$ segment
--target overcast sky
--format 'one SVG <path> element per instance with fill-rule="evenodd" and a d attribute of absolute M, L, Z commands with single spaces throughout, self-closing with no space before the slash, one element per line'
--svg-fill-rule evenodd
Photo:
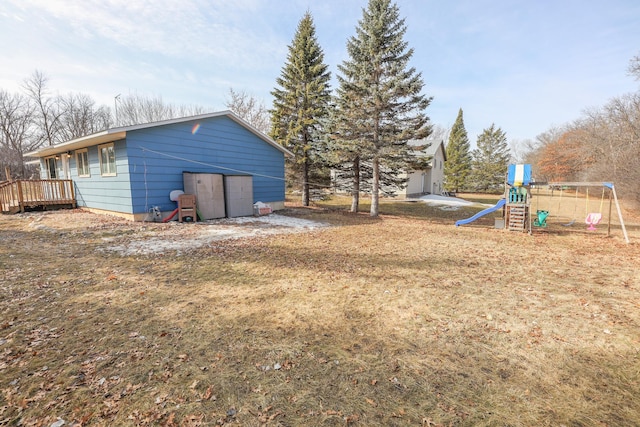
<path fill-rule="evenodd" d="M 368 0 L 1 0 L 0 5 L 0 89 L 17 92 L 24 80 L 37 69 L 50 78 L 49 88 L 58 93 L 81 92 L 91 95 L 98 103 L 113 107 L 115 95 L 133 93 L 162 97 L 166 103 L 200 105 L 213 111 L 224 110 L 229 88 L 248 93 L 271 107 L 271 94 L 299 21 L 307 10 L 311 12 L 327 64 L 335 76 L 338 64 L 347 59 L 346 42 L 354 33 Z M 613 97 L 640 89 L 640 84 L 627 74 L 630 59 L 640 54 L 640 0 L 396 0 L 408 28 L 405 39 L 415 51 L 411 64 L 423 75 L 425 94 L 434 98 L 427 112 L 434 124 L 449 128 L 462 107 L 470 141 L 474 144 L 479 134 L 493 123 L 502 128 L 509 140 L 532 139 L 553 126 L 576 120 L 586 108 L 602 106 Z"/>

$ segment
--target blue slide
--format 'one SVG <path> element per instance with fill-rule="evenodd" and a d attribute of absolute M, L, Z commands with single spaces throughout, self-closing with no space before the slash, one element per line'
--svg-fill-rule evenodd
<path fill-rule="evenodd" d="M 505 205 L 507 199 L 500 199 L 496 205 L 481 211 L 477 213 L 471 217 L 466 219 L 456 221 L 455 226 L 457 227 L 461 225 L 468 224 L 472 222 L 485 215 L 495 211 Z"/>

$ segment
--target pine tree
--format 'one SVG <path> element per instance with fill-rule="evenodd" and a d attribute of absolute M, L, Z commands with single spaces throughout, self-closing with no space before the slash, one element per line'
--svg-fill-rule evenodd
<path fill-rule="evenodd" d="M 282 69 L 280 77 L 276 80 L 278 87 L 271 92 L 274 98 L 271 114 L 272 127 L 271 136 L 282 145 L 294 153 L 295 159 L 289 163 L 291 172 L 302 181 L 302 201 L 305 206 L 309 206 L 310 192 L 310 177 L 312 170 L 323 167 L 323 147 L 321 135 L 322 121 L 327 115 L 330 98 L 330 72 L 324 62 L 324 55 L 315 35 L 315 28 L 311 14 L 308 11 L 300 21 L 288 54 L 286 63 Z"/>
<path fill-rule="evenodd" d="M 447 155 L 447 161 L 445 165 L 444 177 L 445 181 L 444 185 L 447 190 L 457 192 L 466 187 L 469 176 L 471 172 L 471 163 L 470 146 L 463 119 L 463 111 L 460 109 L 449 136 L 449 140 L 446 147 Z"/>
<path fill-rule="evenodd" d="M 493 124 L 488 128 L 483 130 L 482 134 L 478 136 L 476 149 L 472 151 L 472 182 L 476 190 L 486 191 L 499 189 L 504 183 L 505 176 L 511 156 L 507 141 L 506 134 L 499 128 Z"/>
<path fill-rule="evenodd" d="M 370 171 L 372 200 L 370 213 L 374 218 L 379 212 L 379 193 L 387 187 L 401 188 L 406 181 L 402 176 L 412 156 L 408 140 L 421 139 L 429 135 L 431 129 L 424 111 L 432 100 L 421 94 L 424 85 L 421 74 L 408 65 L 414 49 L 408 49 L 403 37 L 406 32 L 405 19 L 400 19 L 398 6 L 389 0 L 370 0 L 356 29 L 356 35 L 348 40 L 347 47 L 349 58 L 338 67 L 341 74 L 338 78 L 339 86 L 337 92 L 334 149 L 344 155 L 342 160 L 350 163 L 352 179 L 352 211 L 357 211 L 359 191 L 366 185 L 362 178 Z"/>
<path fill-rule="evenodd" d="M 329 164 L 333 174 L 332 180 L 336 189 L 346 190 L 350 190 L 352 197 L 351 212 L 358 212 L 361 178 L 360 154 L 358 151 L 358 145 L 357 140 L 350 131 L 350 125 L 349 114 L 353 111 L 348 109 L 341 109 L 341 103 L 337 102 L 330 110 L 328 133 L 325 135 L 327 143 Z"/>

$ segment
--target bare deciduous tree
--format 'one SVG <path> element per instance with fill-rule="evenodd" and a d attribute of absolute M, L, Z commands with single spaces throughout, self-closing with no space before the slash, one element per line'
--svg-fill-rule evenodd
<path fill-rule="evenodd" d="M 536 172 L 536 179 L 540 180 L 557 178 L 552 176 L 545 176 L 544 171 L 571 171 L 566 178 L 577 181 L 591 181 L 614 182 L 619 195 L 631 202 L 640 203 L 640 195 L 637 190 L 637 184 L 640 180 L 640 91 L 614 98 L 603 107 L 586 110 L 581 118 L 562 128 L 554 128 L 538 136 L 535 145 L 530 148 L 526 156 L 528 161 L 533 164 Z"/>
<path fill-rule="evenodd" d="M 546 147 L 557 142 L 565 130 L 557 127 L 553 127 L 548 130 L 538 135 L 535 140 L 528 140 L 524 141 L 523 151 L 521 155 L 524 163 L 528 163 L 534 165 L 534 173 L 536 181 L 543 181 L 547 179 L 539 170 L 538 165 Z"/>
<path fill-rule="evenodd" d="M 630 64 L 628 70 L 630 75 L 635 76 L 635 80 L 640 80 L 640 55 L 638 55 L 631 59 Z"/>
<path fill-rule="evenodd" d="M 59 132 L 62 140 L 70 140 L 94 133 L 109 128 L 111 124 L 111 111 L 105 106 L 96 108 L 94 100 L 88 95 L 80 93 L 71 93 L 66 96 L 59 98 L 59 104 L 62 113 L 59 119 Z"/>
<path fill-rule="evenodd" d="M 269 112 L 263 103 L 252 96 L 243 91 L 237 92 L 230 88 L 226 101 L 225 106 L 257 129 L 265 134 L 269 134 L 271 128 L 271 124 Z"/>
<path fill-rule="evenodd" d="M 117 106 L 117 110 L 116 125 L 123 126 L 160 121 L 165 119 L 172 118 L 169 106 L 165 104 L 160 96 L 150 97 L 133 93 L 119 99 Z"/>
<path fill-rule="evenodd" d="M 512 161 L 517 164 L 530 163 L 526 160 L 529 153 L 533 151 L 535 146 L 535 141 L 530 139 L 519 140 L 517 139 L 512 139 L 509 144 L 512 155 Z"/>
<path fill-rule="evenodd" d="M 35 105 L 34 118 L 40 131 L 39 137 L 42 143 L 46 145 L 53 145 L 61 141 L 59 137 L 59 119 L 62 113 L 58 103 L 57 97 L 50 96 L 47 85 L 49 79 L 41 72 L 37 70 L 29 77 L 25 81 L 23 86 L 28 96 Z"/>
<path fill-rule="evenodd" d="M 0 149 L 2 154 L 0 164 L 2 173 L 7 166 L 12 170 L 16 177 L 23 177 L 27 174 L 24 164 L 24 153 L 36 148 L 39 142 L 34 136 L 33 118 L 34 114 L 34 107 L 30 103 L 28 98 L 20 94 L 10 94 L 4 90 L 0 90 Z"/>
<path fill-rule="evenodd" d="M 138 124 L 154 122 L 181 117 L 186 117 L 201 114 L 206 111 L 203 107 L 191 105 L 185 105 L 175 106 L 164 102 L 161 96 L 149 96 L 133 93 L 118 99 L 116 106 L 116 115 L 115 120 L 116 126 L 126 126 Z"/>
<path fill-rule="evenodd" d="M 25 80 L 23 86 L 24 94 L 11 94 L 0 89 L 0 164 L 3 173 L 6 165 L 14 171 L 14 176 L 28 176 L 23 157 L 25 152 L 32 151 L 44 145 L 52 145 L 88 135 L 109 128 L 114 122 L 110 108 L 106 106 L 96 106 L 95 101 L 88 95 L 80 93 L 71 93 L 65 96 L 51 95 L 48 86 L 49 80 L 45 74 L 37 70 Z M 164 103 L 161 97 L 151 97 L 135 94 L 122 97 L 116 106 L 119 120 L 116 124 L 122 126 L 158 121 L 201 114 L 206 111 L 203 107 L 188 105 L 176 106 Z"/>
<path fill-rule="evenodd" d="M 601 109 L 590 112 L 587 118 L 581 122 L 582 127 L 585 134 L 585 149 L 592 152 L 598 160 L 588 171 L 586 178 L 593 180 L 614 181 L 621 194 L 634 197 L 640 203 L 640 196 L 637 190 L 637 184 L 640 180 L 640 91 L 613 99 Z"/>

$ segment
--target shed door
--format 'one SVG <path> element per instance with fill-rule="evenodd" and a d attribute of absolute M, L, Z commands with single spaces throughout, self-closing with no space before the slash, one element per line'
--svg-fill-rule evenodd
<path fill-rule="evenodd" d="M 253 195 L 252 176 L 225 176 L 225 195 L 227 215 L 229 217 L 249 216 L 253 215 Z"/>
<path fill-rule="evenodd" d="M 183 172 L 184 189 L 187 194 L 195 194 L 198 208 L 204 220 L 226 217 L 225 205 L 223 175 L 219 174 L 203 173 L 197 173 Z"/>
<path fill-rule="evenodd" d="M 204 218 L 205 219 L 225 218 L 224 190 L 223 183 L 223 176 L 219 174 L 196 174 L 196 188 L 197 204 Z"/>

